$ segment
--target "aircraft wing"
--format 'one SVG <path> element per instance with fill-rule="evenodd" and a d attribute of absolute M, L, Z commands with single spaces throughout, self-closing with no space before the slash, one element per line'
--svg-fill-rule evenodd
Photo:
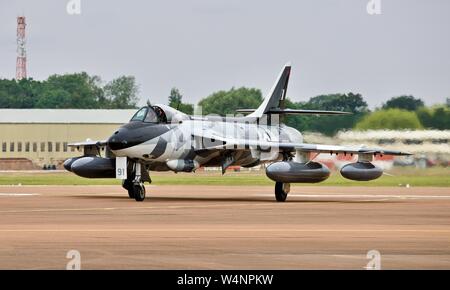
<path fill-rule="evenodd" d="M 356 154 L 366 154 L 387 155 L 402 156 L 413 155 L 410 153 L 401 151 L 393 150 L 389 150 L 382 148 L 373 148 L 362 146 L 346 146 L 332 145 L 312 144 L 308 144 L 302 143 L 298 144 L 286 143 L 281 143 L 280 148 L 289 148 L 292 146 L 296 150 L 307 152 L 328 153 L 333 154 L 333 153 Z"/>
<path fill-rule="evenodd" d="M 393 150 L 389 150 L 381 148 L 373 148 L 362 146 L 349 146 L 329 145 L 317 144 L 299 143 L 279 142 L 255 140 L 231 139 L 216 140 L 224 144 L 210 146 L 202 149 L 255 149 L 263 151 L 268 151 L 274 148 L 279 148 L 279 151 L 297 151 L 322 153 L 326 153 L 362 154 L 387 155 L 403 156 L 412 155 L 411 153 Z"/>
<path fill-rule="evenodd" d="M 92 146 L 96 146 L 101 147 L 106 146 L 107 141 L 106 140 L 96 141 L 91 140 L 87 140 L 82 142 L 69 143 L 68 146 L 71 147 L 81 147 Z"/>
<path fill-rule="evenodd" d="M 107 142 L 106 140 L 96 141 L 95 141 L 88 139 L 87 141 L 81 142 L 69 143 L 68 146 L 70 147 L 83 148 L 84 155 L 100 155 L 101 148 L 106 146 Z"/>

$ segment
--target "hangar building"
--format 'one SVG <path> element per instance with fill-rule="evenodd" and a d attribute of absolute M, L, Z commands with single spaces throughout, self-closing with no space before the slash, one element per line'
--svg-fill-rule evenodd
<path fill-rule="evenodd" d="M 63 161 L 80 153 L 74 149 L 66 147 L 68 143 L 89 140 L 103 140 L 107 138 L 121 125 L 129 121 L 136 111 L 135 109 L 127 110 L 96 110 L 54 109 L 0 109 L 0 170 L 31 169 L 36 169 L 55 166 L 60 168 Z"/>

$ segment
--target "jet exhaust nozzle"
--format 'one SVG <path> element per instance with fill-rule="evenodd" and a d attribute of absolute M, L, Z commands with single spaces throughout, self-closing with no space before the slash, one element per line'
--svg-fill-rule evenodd
<path fill-rule="evenodd" d="M 320 163 L 316 162 L 302 163 L 290 161 L 280 161 L 270 164 L 266 169 L 266 175 L 271 179 L 276 182 L 289 183 L 316 183 L 321 182 L 325 180 L 329 177 L 330 173 L 329 169 L 324 165 Z"/>
<path fill-rule="evenodd" d="M 340 172 L 343 177 L 351 180 L 360 181 L 368 181 L 376 179 L 380 177 L 383 173 L 382 169 L 369 162 L 358 162 L 352 163 L 346 165 L 341 168 Z"/>
<path fill-rule="evenodd" d="M 79 176 L 87 178 L 115 178 L 115 159 L 109 158 L 105 158 L 94 156 L 86 156 L 84 157 L 78 157 L 78 159 L 72 162 L 70 168 L 72 172 Z"/>

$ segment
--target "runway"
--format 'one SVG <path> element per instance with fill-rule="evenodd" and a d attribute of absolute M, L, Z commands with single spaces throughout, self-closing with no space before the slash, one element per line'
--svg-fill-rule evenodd
<path fill-rule="evenodd" d="M 80 251 L 82 269 L 364 269 L 369 261 L 366 255 L 372 249 L 381 253 L 381 269 L 450 269 L 450 188 L 388 187 L 334 187 L 292 186 L 287 203 L 275 203 L 271 186 L 147 186 L 147 199 L 140 203 L 130 199 L 120 186 L 0 186 L 0 269 L 64 269 L 69 261 L 66 257 L 68 250 Z"/>

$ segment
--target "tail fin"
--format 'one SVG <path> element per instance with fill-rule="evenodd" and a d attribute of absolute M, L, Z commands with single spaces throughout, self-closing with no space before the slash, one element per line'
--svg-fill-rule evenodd
<path fill-rule="evenodd" d="M 247 117 L 254 117 L 259 118 L 263 116 L 263 115 L 271 110 L 276 109 L 284 109 L 284 106 L 289 79 L 291 68 L 290 62 L 284 66 L 284 68 L 280 73 L 277 80 L 271 89 L 270 93 L 266 96 L 262 104 L 252 113 Z"/>
<path fill-rule="evenodd" d="M 305 115 L 342 115 L 353 114 L 349 112 L 333 111 L 317 110 L 313 110 L 293 109 L 285 108 L 285 102 L 288 83 L 291 69 L 291 65 L 287 63 L 279 75 L 277 80 L 273 86 L 269 94 L 265 98 L 262 104 L 256 109 L 241 109 L 235 110 L 239 113 L 251 113 L 246 117 L 261 118 L 265 114 L 275 114 L 280 115 L 280 119 L 284 115 L 289 115 L 293 114 L 298 115 L 302 114 Z"/>

